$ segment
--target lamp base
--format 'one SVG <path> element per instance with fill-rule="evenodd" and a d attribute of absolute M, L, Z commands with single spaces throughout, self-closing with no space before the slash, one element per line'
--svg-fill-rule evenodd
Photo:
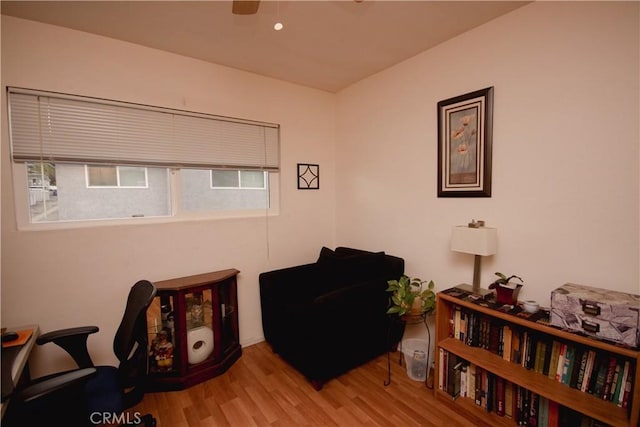
<path fill-rule="evenodd" d="M 460 284 L 454 287 L 456 288 L 474 295 L 479 297 L 483 299 L 487 297 L 489 295 L 493 294 L 493 290 L 479 288 L 475 290 L 474 290 L 472 285 L 466 284 Z"/>

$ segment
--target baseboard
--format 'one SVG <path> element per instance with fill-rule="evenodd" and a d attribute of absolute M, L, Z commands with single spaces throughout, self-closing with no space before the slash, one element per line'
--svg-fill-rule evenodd
<path fill-rule="evenodd" d="M 265 340 L 264 336 L 260 336 L 258 337 L 254 337 L 246 340 L 242 340 L 240 343 L 241 347 L 247 347 L 265 341 Z"/>

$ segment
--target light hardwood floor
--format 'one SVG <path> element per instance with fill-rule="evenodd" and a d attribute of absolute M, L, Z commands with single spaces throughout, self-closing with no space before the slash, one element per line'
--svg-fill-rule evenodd
<path fill-rule="evenodd" d="M 384 382 L 387 377 L 387 356 L 383 355 L 370 362 L 326 383 L 321 391 L 315 391 L 308 381 L 275 354 L 267 343 L 262 342 L 243 349 L 243 355 L 226 373 L 185 390 L 179 391 L 146 394 L 143 401 L 128 412 L 152 413 L 156 417 L 159 427 L 252 426 L 487 426 L 491 425 L 469 414 L 460 408 L 434 401 L 433 392 L 422 383 L 411 380 L 406 374 L 405 367 L 398 364 L 399 353 L 392 353 L 392 383 L 385 388 Z"/>

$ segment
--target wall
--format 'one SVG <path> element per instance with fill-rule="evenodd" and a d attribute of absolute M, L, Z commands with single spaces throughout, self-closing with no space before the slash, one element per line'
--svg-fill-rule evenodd
<path fill-rule="evenodd" d="M 640 294 L 639 259 L 639 98 L 639 45 L 640 5 L 636 2 L 535 2 L 475 29 L 356 84 L 339 94 L 337 160 L 337 243 L 383 250 L 405 257 L 407 274 L 435 281 L 439 290 L 473 279 L 473 256 L 449 251 L 451 226 L 465 224 L 472 219 L 483 219 L 498 230 L 498 254 L 483 259 L 482 286 L 492 283 L 496 271 L 522 276 L 526 282 L 520 297 L 549 305 L 550 291 L 567 281 Z M 437 101 L 491 86 L 495 88 L 493 155 L 493 194 L 491 198 L 437 198 Z"/>
<path fill-rule="evenodd" d="M 527 283 L 521 296 L 547 304 L 550 290 L 568 281 L 639 293 L 639 209 L 639 15 L 637 3 L 608 3 L 537 2 L 515 11 L 356 84 L 336 96 L 138 46 L 14 18 L 2 17 L 2 84 L 73 93 L 271 122 L 282 124 L 281 214 L 268 220 L 261 218 L 27 232 L 16 231 L 5 114 L 2 115 L 2 324 L 40 323 L 44 330 L 90 322 L 101 326 L 100 337 L 91 337 L 92 352 L 100 362 L 110 362 L 111 341 L 128 287 L 140 277 L 156 280 L 229 267 L 239 268 L 241 341 L 245 345 L 261 339 L 257 274 L 270 268 L 314 260 L 320 245 L 346 244 L 404 256 L 408 274 L 436 280 L 439 290 L 472 279 L 472 257 L 448 251 L 451 226 L 482 218 L 499 230 L 499 254 L 484 259 L 483 284 L 491 282 L 494 270 L 522 275 Z M 488 199 L 436 198 L 436 102 L 488 86 L 495 86 L 493 196 Z M 296 162 L 320 163 L 322 171 L 321 191 L 296 191 Z M 36 374 L 62 362 L 55 350 L 38 350 L 34 362 Z M 49 255 L 33 261 L 44 250 Z"/>
<path fill-rule="evenodd" d="M 6 85 L 63 92 L 281 124 L 280 214 L 276 217 L 194 221 L 130 226 L 125 225 L 40 231 L 18 231 L 16 225 L 6 114 L 2 114 L 2 300 L 2 325 L 38 323 L 44 332 L 61 327 L 96 324 L 102 331 L 89 339 L 91 351 L 98 363 L 113 363 L 112 340 L 123 310 L 129 287 L 141 277 L 153 281 L 233 267 L 239 269 L 239 306 L 241 344 L 246 345 L 263 339 L 258 288 L 258 274 L 266 270 L 315 260 L 322 245 L 334 246 L 334 129 L 335 95 L 127 43 L 48 25 L 2 16 L 2 87 Z M 320 163 L 322 170 L 322 185 L 320 191 L 297 191 L 296 162 Z M 35 376 L 67 364 L 61 352 L 52 347 L 37 350 L 33 362 Z M 2 90 L 2 105 L 6 105 L 6 92 Z"/>

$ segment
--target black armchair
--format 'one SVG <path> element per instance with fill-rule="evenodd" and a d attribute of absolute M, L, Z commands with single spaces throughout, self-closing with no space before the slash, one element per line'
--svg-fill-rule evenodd
<path fill-rule="evenodd" d="M 113 349 L 119 361 L 119 366 L 94 366 L 87 349 L 87 339 L 89 335 L 98 332 L 98 326 L 77 327 L 50 332 L 42 335 L 35 341 L 39 345 L 53 342 L 65 350 L 78 365 L 78 369 L 46 376 L 35 380 L 17 390 L 11 398 L 10 410 L 5 421 L 7 426 L 44 425 L 84 426 L 99 425 L 138 425 L 155 426 L 155 420 L 151 415 L 125 414 L 124 411 L 140 402 L 143 396 L 148 363 L 146 311 L 156 293 L 155 285 L 145 280 L 140 280 L 131 288 L 122 320 L 114 338 Z"/>
<path fill-rule="evenodd" d="M 318 391 L 326 381 L 370 360 L 390 349 L 398 342 L 403 332 L 402 325 L 392 324 L 392 318 L 385 313 L 389 305 L 390 293 L 386 291 L 388 280 L 400 278 L 404 271 L 404 259 L 380 252 L 374 253 L 352 248 L 339 247 L 334 251 L 323 247 L 317 262 L 262 273 L 259 277 L 263 329 L 265 338 L 275 352 L 305 376 Z"/>

